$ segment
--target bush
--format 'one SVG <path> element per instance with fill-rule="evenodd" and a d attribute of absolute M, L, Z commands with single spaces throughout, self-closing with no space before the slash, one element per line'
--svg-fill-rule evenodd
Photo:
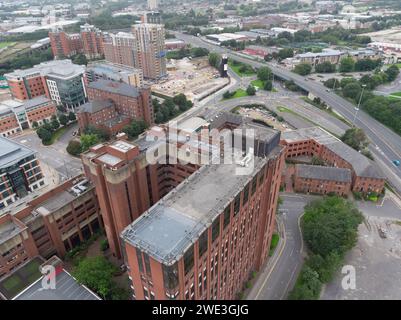
<path fill-rule="evenodd" d="M 256 94 L 256 90 L 254 86 L 253 85 L 249 85 L 246 90 L 246 91 L 249 96 L 252 96 Z"/>
<path fill-rule="evenodd" d="M 106 251 L 109 247 L 108 241 L 107 239 L 103 239 L 100 243 L 100 247 L 101 251 Z"/>
<path fill-rule="evenodd" d="M 93 257 L 83 258 L 73 270 L 72 274 L 76 279 L 79 283 L 85 285 L 90 288 L 96 292 L 105 299 L 110 297 L 114 286 L 112 279 L 114 275 L 118 270 L 117 268 L 108 261 L 102 256 Z"/>
<path fill-rule="evenodd" d="M 296 65 L 293 71 L 298 74 L 304 76 L 310 74 L 312 70 L 312 66 L 310 64 L 306 63 L 303 63 Z"/>
<path fill-rule="evenodd" d="M 66 147 L 67 152 L 73 156 L 78 156 L 81 152 L 81 144 L 80 142 L 75 140 L 71 140 L 68 144 L 67 149 Z"/>
<path fill-rule="evenodd" d="M 339 197 L 332 196 L 317 200 L 312 202 L 305 207 L 305 212 L 302 218 L 301 226 L 303 230 L 303 237 L 311 253 L 304 265 L 293 289 L 289 295 L 289 299 L 302 300 L 310 300 L 319 298 L 322 284 L 330 281 L 341 264 L 344 256 L 347 251 L 353 247 L 356 242 L 358 225 L 363 221 L 362 215 L 355 206 L 355 204 Z"/>

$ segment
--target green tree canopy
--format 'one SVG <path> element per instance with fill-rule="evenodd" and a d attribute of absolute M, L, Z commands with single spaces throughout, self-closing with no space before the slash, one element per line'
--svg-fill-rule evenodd
<path fill-rule="evenodd" d="M 77 266 L 73 269 L 72 274 L 76 279 L 79 283 L 85 285 L 95 291 L 104 298 L 107 298 L 112 293 L 113 285 L 113 275 L 118 271 L 117 268 L 108 261 L 102 256 L 97 256 L 95 257 L 88 257 L 81 260 Z"/>
<path fill-rule="evenodd" d="M 296 73 L 303 76 L 310 74 L 312 70 L 312 66 L 310 64 L 306 63 L 301 63 L 297 65 L 296 65 L 294 69 L 292 70 Z"/>
<path fill-rule="evenodd" d="M 272 78 L 272 73 L 270 69 L 271 68 L 266 67 L 262 67 L 257 70 L 257 75 L 258 79 L 263 80 L 261 81 L 271 80 Z"/>
<path fill-rule="evenodd" d="M 352 72 L 354 69 L 355 63 L 352 57 L 346 57 L 341 59 L 340 64 L 339 71 L 342 72 Z"/>
<path fill-rule="evenodd" d="M 81 146 L 82 152 L 86 151 L 92 146 L 93 146 L 97 144 L 101 141 L 98 135 L 94 134 L 83 134 L 80 139 L 81 141 Z"/>
<path fill-rule="evenodd" d="M 341 137 L 342 141 L 356 150 L 359 151 L 367 147 L 369 143 L 367 138 L 366 135 L 362 129 L 358 128 L 349 128 Z"/>

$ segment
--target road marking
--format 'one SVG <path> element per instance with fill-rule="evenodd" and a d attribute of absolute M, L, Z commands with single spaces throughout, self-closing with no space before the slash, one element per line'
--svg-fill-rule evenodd
<path fill-rule="evenodd" d="M 255 300 L 259 297 L 266 284 L 267 281 L 270 277 L 275 268 L 275 267 L 279 260 L 284 250 L 286 243 L 286 236 L 285 227 L 284 223 L 282 223 L 283 231 L 283 241 L 284 241 L 276 260 L 272 266 L 269 272 L 263 282 L 259 290 L 255 296 Z"/>

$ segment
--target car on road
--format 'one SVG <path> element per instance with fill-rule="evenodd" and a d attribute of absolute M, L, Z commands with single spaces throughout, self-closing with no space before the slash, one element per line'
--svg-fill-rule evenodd
<path fill-rule="evenodd" d="M 394 160 L 392 161 L 395 166 L 399 167 L 401 163 L 400 160 Z"/>

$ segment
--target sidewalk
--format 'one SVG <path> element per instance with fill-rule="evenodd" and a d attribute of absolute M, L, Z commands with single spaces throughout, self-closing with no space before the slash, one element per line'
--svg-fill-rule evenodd
<path fill-rule="evenodd" d="M 277 224 L 278 232 L 280 237 L 279 242 L 272 256 L 271 256 L 258 274 L 254 282 L 253 286 L 247 295 L 243 300 L 255 300 L 259 299 L 259 297 L 263 289 L 266 285 L 284 249 L 286 242 L 286 238 L 285 227 L 279 216 L 277 216 Z"/>

